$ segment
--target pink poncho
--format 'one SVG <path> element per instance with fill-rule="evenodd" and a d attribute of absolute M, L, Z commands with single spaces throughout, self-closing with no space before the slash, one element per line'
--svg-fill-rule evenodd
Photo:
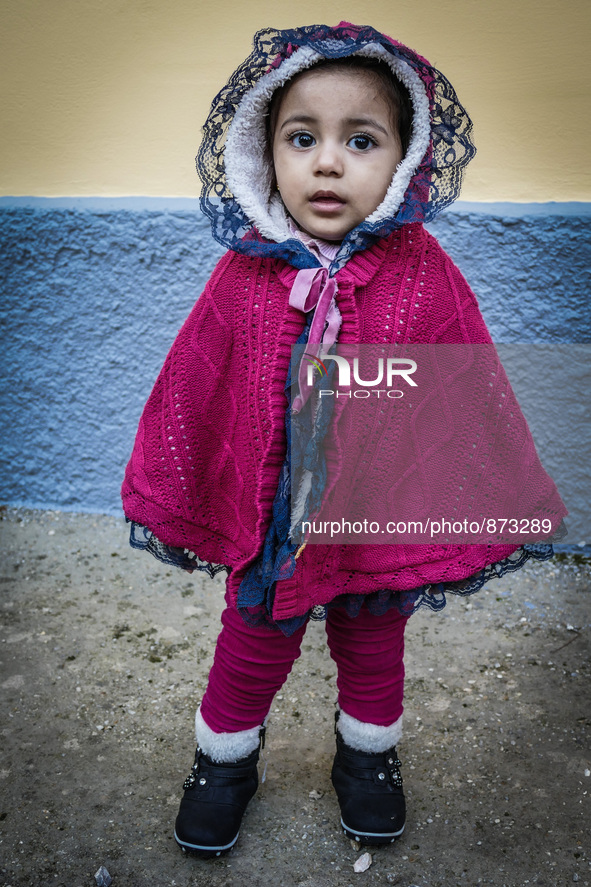
<path fill-rule="evenodd" d="M 147 527 L 165 544 L 195 552 L 203 561 L 232 567 L 227 589 L 234 604 L 242 578 L 261 551 L 286 450 L 284 386 L 293 345 L 304 327 L 304 314 L 288 304 L 297 270 L 281 259 L 242 256 L 231 251 L 222 258 L 173 345 L 143 413 L 122 490 L 126 517 Z M 421 224 L 409 224 L 353 256 L 336 275 L 338 307 L 343 319 L 338 343 L 396 343 L 489 344 L 491 340 L 475 298 L 456 266 Z M 365 594 L 384 589 L 404 591 L 428 584 L 461 580 L 508 556 L 520 546 L 509 544 L 308 545 L 302 553 L 293 576 L 277 583 L 273 619 L 288 619 L 345 593 Z M 555 487 L 541 465 L 524 418 L 519 410 L 513 420 L 514 465 L 528 472 L 531 488 L 553 519 L 553 530 L 567 512 Z M 338 474 L 339 429 L 337 424 L 330 472 Z M 469 428 L 463 442 L 467 450 L 472 445 Z"/>

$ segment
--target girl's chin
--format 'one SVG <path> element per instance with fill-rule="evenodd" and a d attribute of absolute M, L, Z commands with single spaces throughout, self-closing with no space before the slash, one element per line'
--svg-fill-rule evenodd
<path fill-rule="evenodd" d="M 311 237 L 328 242 L 337 244 L 342 241 L 350 229 L 342 230 L 334 226 L 318 224 L 309 226 L 302 225 L 297 223 L 300 228 Z"/>
<path fill-rule="evenodd" d="M 314 238 L 320 240 L 327 242 L 327 243 L 340 244 L 344 238 L 345 234 L 341 235 L 343 236 L 321 233 L 322 232 L 315 233 L 307 232 Z"/>

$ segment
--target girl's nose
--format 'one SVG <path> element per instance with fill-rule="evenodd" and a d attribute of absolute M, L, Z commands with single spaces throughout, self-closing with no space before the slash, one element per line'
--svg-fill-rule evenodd
<path fill-rule="evenodd" d="M 329 141 L 326 141 L 317 146 L 314 156 L 314 172 L 318 174 L 327 175 L 342 176 L 344 167 L 343 162 L 342 152 L 339 146 Z"/>

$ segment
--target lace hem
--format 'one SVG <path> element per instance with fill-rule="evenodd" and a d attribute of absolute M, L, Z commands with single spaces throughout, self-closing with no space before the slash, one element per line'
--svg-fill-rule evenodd
<path fill-rule="evenodd" d="M 423 606 L 435 611 L 441 611 L 447 604 L 447 593 L 465 597 L 477 592 L 491 579 L 522 568 L 529 560 L 546 561 L 554 556 L 553 545 L 546 543 L 526 544 L 501 561 L 488 565 L 477 573 L 462 580 L 426 585 L 406 591 L 380 590 L 366 595 L 350 593 L 338 596 L 326 605 L 317 605 L 304 614 L 290 619 L 274 621 L 264 604 L 249 607 L 239 606 L 238 611 L 246 624 L 281 631 L 285 636 L 290 636 L 307 621 L 326 621 L 328 609 L 334 607 L 343 607 L 351 618 L 356 617 L 364 606 L 374 615 L 382 615 L 395 606 L 402 615 L 410 616 Z M 205 561 L 189 550 L 166 545 L 145 526 L 127 519 L 130 524 L 130 544 L 132 548 L 147 551 L 163 563 L 175 566 L 192 573 L 196 570 L 206 572 L 212 578 L 221 571 L 232 572 L 230 567 Z"/>
<path fill-rule="evenodd" d="M 224 570 L 229 574 L 230 568 L 225 565 L 211 563 L 203 560 L 191 550 L 166 545 L 148 528 L 127 518 L 126 520 L 131 523 L 130 534 L 130 544 L 132 548 L 146 551 L 165 564 L 172 565 L 191 573 L 197 570 L 205 572 L 212 578 L 218 573 Z"/>
<path fill-rule="evenodd" d="M 409 616 L 424 606 L 434 611 L 441 611 L 447 604 L 447 593 L 464 597 L 469 596 L 480 590 L 489 580 L 520 569 L 531 559 L 541 561 L 551 559 L 554 554 L 553 545 L 546 543 L 526 544 L 501 561 L 488 565 L 478 572 L 462 580 L 426 585 L 406 591 L 380 590 L 366 595 L 350 594 L 339 595 L 326 605 L 314 607 L 305 614 L 285 620 L 274 621 L 263 604 L 253 607 L 239 607 L 238 611 L 246 624 L 280 631 L 289 637 L 308 620 L 324 621 L 330 608 L 343 607 L 351 618 L 356 617 L 364 605 L 373 615 L 380 616 L 395 606 L 402 615 Z"/>

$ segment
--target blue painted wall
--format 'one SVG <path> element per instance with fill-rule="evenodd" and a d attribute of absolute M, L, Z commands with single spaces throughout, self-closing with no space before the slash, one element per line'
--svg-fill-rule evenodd
<path fill-rule="evenodd" d="M 171 343 L 223 250 L 212 242 L 205 221 L 194 211 L 166 212 L 148 209 L 54 208 L 49 200 L 46 208 L 0 208 L 0 276 L 2 280 L 3 324 L 2 457 L 0 499 L 5 502 L 86 511 L 120 512 L 119 493 L 123 470 L 130 452 L 139 415 Z"/>
<path fill-rule="evenodd" d="M 168 349 L 223 249 L 213 241 L 196 201 L 145 198 L 83 199 L 1 198 L 0 203 L 0 273 L 3 314 L 2 439 L 0 501 L 37 507 L 120 513 L 119 488 L 139 416 Z M 579 343 L 576 367 L 562 367 L 560 380 L 553 359 L 542 360 L 531 380 L 532 361 L 516 359 L 507 369 L 525 411 L 544 462 L 574 514 L 575 543 L 588 526 L 591 453 L 589 410 L 591 332 L 588 271 L 591 264 L 591 208 L 585 204 L 508 205 L 460 204 L 429 226 L 463 271 L 477 295 L 494 340 L 507 343 Z"/>

